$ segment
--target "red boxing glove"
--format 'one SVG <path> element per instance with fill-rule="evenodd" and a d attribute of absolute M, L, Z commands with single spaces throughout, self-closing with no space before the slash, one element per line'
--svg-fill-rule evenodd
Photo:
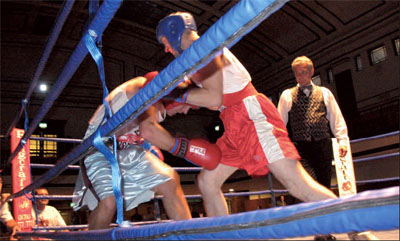
<path fill-rule="evenodd" d="M 201 166 L 209 170 L 213 170 L 218 166 L 221 156 L 221 152 L 218 146 L 207 141 L 203 139 L 195 139 L 189 140 L 185 138 L 176 138 L 175 144 L 173 148 L 169 152 L 175 156 L 182 158 L 196 165 Z"/>

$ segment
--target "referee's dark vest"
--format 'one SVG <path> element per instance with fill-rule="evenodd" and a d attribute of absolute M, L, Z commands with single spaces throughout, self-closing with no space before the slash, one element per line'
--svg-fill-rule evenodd
<path fill-rule="evenodd" d="M 289 116 L 289 123 L 291 130 L 291 135 L 292 141 L 317 141 L 330 138 L 331 134 L 329 126 L 329 122 L 326 117 L 327 111 L 324 103 L 322 90 L 320 86 L 313 85 L 311 93 L 308 97 L 298 86 L 290 89 L 292 100 L 292 107 L 288 114 Z"/>

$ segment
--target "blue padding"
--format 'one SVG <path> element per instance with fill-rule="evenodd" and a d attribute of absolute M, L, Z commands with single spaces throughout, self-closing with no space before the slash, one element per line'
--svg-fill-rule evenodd
<path fill-rule="evenodd" d="M 101 240 L 110 239 L 111 233 L 115 235 L 115 239 L 162 239 L 166 240 L 219 239 L 239 239 L 243 240 L 254 239 L 278 239 L 314 235 L 318 234 L 359 232 L 370 230 L 376 231 L 398 229 L 399 225 L 399 186 L 389 188 L 364 192 L 357 195 L 322 201 L 261 210 L 210 218 L 202 218 L 141 226 L 122 228 L 112 231 L 110 229 L 97 231 L 88 231 L 70 234 L 61 232 L 51 233 L 35 232 L 36 236 L 59 239 L 88 239 Z"/>
<path fill-rule="evenodd" d="M 103 125 L 99 129 L 101 136 L 113 135 L 124 123 L 136 118 L 148 108 L 162 97 L 171 91 L 183 80 L 184 76 L 195 71 L 213 59 L 216 54 L 224 47 L 232 45 L 271 14 L 284 5 L 289 0 L 242 0 L 217 21 L 202 37 L 195 42 L 176 59 L 173 61 L 164 69 L 147 85 L 143 88 Z M 93 141 L 93 135 L 60 160 L 55 168 L 50 170 L 26 188 L 29 191 L 45 183 L 63 171 L 67 165 L 77 162 L 76 158 L 81 157 L 88 153 Z M 70 78 L 83 58 L 77 58 L 75 61 L 73 57 L 67 64 L 66 70 L 73 62 L 75 67 L 70 74 Z M 98 16 L 105 15 L 102 11 L 103 5 L 109 2 L 105 1 L 100 8 L 96 17 L 89 28 L 94 30 L 100 34 L 103 33 L 92 26 Z M 87 50 L 82 40 L 78 47 L 87 54 Z M 8 198 L 14 198 L 23 195 L 23 191 L 13 194 Z M 61 90 L 58 90 L 56 94 L 52 93 L 50 100 L 55 94 L 57 97 Z M 57 85 L 52 88 L 52 91 L 61 87 Z M 35 121 L 33 127 L 38 125 L 39 121 Z M 115 12 L 119 6 L 120 0 L 118 6 L 114 6 Z M 62 88 L 64 87 L 66 83 L 62 83 Z M 247 28 L 242 27 L 247 24 Z M 248 23 L 253 20 L 252 24 Z"/>
<path fill-rule="evenodd" d="M 126 230 L 118 230 L 115 235 L 120 239 L 131 237 L 149 237 L 159 234 L 161 239 L 170 240 L 182 239 L 186 240 L 193 239 L 243 239 L 280 238 L 306 236 L 318 234 L 343 233 L 354 231 L 379 230 L 387 230 L 399 228 L 399 205 L 398 200 L 399 188 L 397 187 L 382 190 L 365 192 L 355 196 L 323 201 L 257 211 L 243 213 L 221 217 L 200 219 L 155 225 L 151 225 L 146 227 L 137 227 Z M 383 202 L 382 206 L 376 205 L 379 201 L 374 201 L 386 197 L 396 197 L 397 203 L 387 203 Z M 195 228 L 198 231 L 203 228 L 205 232 L 190 234 Z M 229 229 L 230 225 L 236 227 L 236 229 L 224 231 L 225 228 Z M 370 204 L 366 207 L 362 206 L 367 199 Z M 252 227 L 252 223 L 258 223 L 256 227 Z M 268 224 L 270 225 L 263 225 L 263 221 Z M 215 227 L 210 231 L 206 230 Z M 176 234 L 167 235 L 174 232 Z M 292 221 L 295 217 L 299 218 Z"/>

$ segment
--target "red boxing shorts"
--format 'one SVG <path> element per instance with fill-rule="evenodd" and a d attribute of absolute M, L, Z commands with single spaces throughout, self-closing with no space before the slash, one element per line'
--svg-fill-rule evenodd
<path fill-rule="evenodd" d="M 266 175 L 269 171 L 266 165 L 285 158 L 296 160 L 300 159 L 298 152 L 288 136 L 287 130 L 274 104 L 262 94 L 255 94 L 247 97 L 237 103 L 227 107 L 220 112 L 220 117 L 224 124 L 225 131 L 222 137 L 216 143 L 221 150 L 222 154 L 221 164 L 235 167 L 246 170 L 249 175 L 254 176 L 259 176 Z"/>

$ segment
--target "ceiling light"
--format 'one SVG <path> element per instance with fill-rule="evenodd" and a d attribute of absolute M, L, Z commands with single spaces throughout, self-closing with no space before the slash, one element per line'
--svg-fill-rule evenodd
<path fill-rule="evenodd" d="M 45 84 L 40 84 L 39 88 L 41 92 L 46 92 L 47 90 L 47 85 Z"/>

